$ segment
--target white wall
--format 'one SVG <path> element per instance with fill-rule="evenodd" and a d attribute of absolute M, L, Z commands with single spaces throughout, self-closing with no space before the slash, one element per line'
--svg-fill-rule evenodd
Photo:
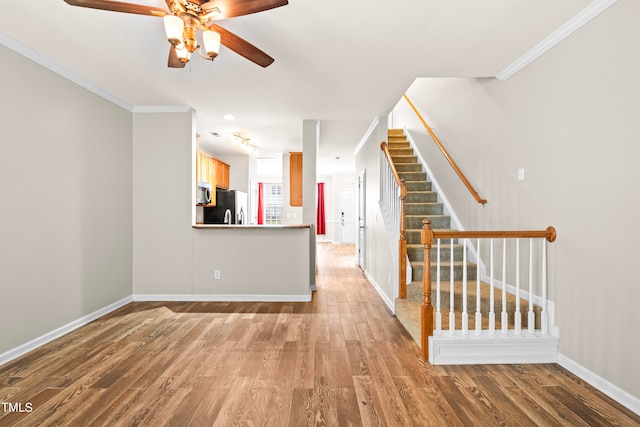
<path fill-rule="evenodd" d="M 408 92 L 420 110 L 428 116 L 436 133 L 469 179 L 488 202 L 484 208 L 477 204 L 433 148 L 425 154 L 466 229 L 543 228 L 551 224 L 557 228 L 558 240 L 550 246 L 550 298 L 556 302 L 556 319 L 561 332 L 560 353 L 640 399 L 640 377 L 637 362 L 640 358 L 640 340 L 636 338 L 640 325 L 640 313 L 635 305 L 640 299 L 640 287 L 637 272 L 633 267 L 638 261 L 637 238 L 640 234 L 640 201 L 636 196 L 640 176 L 637 120 L 640 115 L 640 57 L 638 53 L 640 2 L 620 1 L 506 82 L 490 79 L 431 79 L 416 82 Z M 405 122 L 412 132 L 425 134 L 418 123 L 409 119 Z M 401 123 L 407 108 L 402 106 L 393 115 L 397 125 Z M 525 168 L 525 181 L 517 181 L 517 168 Z"/>
<path fill-rule="evenodd" d="M 134 139 L 133 218 L 134 224 L 133 247 L 134 270 L 133 277 L 133 294 L 136 299 L 224 299 L 230 295 L 268 295 L 282 297 L 283 300 L 309 298 L 309 229 L 279 230 L 204 230 L 192 228 L 194 175 L 194 112 L 159 114 L 134 114 Z M 221 279 L 214 280 L 214 270 L 221 270 Z"/>
<path fill-rule="evenodd" d="M 0 99 L 0 193 L 2 197 L 0 215 L 0 354 L 131 295 L 132 271 L 132 228 L 131 203 L 132 163 L 131 146 L 132 114 L 0 45 L 0 81 L 4 82 Z"/>
<path fill-rule="evenodd" d="M 393 279 L 395 266 L 393 265 L 391 249 L 379 206 L 380 194 L 380 143 L 387 140 L 387 120 L 379 120 L 379 123 L 360 150 L 356 153 L 356 176 L 359 176 L 362 171 L 366 171 L 366 222 L 365 226 L 366 240 L 365 247 L 366 255 L 366 274 L 378 289 L 388 305 L 393 306 L 395 281 Z"/>

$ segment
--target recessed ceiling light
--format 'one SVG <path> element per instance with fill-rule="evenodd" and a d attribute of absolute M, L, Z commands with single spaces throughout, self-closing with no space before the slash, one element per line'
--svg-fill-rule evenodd
<path fill-rule="evenodd" d="M 220 137 L 220 134 L 217 132 L 210 132 L 211 135 L 215 137 Z"/>
<path fill-rule="evenodd" d="M 234 116 L 230 114 L 226 114 L 225 116 L 224 114 L 224 119 L 229 120 L 230 120 L 230 121 L 235 119 L 235 117 Z"/>

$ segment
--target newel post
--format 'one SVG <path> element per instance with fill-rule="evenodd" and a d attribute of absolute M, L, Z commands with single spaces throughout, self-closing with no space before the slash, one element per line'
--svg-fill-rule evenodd
<path fill-rule="evenodd" d="M 431 248 L 434 238 L 433 231 L 431 227 L 431 221 L 427 219 L 423 221 L 423 227 L 421 235 L 421 243 L 423 244 L 424 252 L 423 277 L 423 299 L 421 307 L 421 356 L 424 361 L 428 359 L 428 338 L 433 335 L 434 326 L 434 318 L 433 307 L 431 301 Z"/>
<path fill-rule="evenodd" d="M 402 299 L 406 299 L 407 295 L 407 283 L 406 279 L 407 261 L 407 246 L 406 235 L 405 212 L 405 200 L 407 192 L 404 178 L 403 180 L 402 178 L 400 186 L 400 210 L 399 217 L 400 215 L 399 258 L 399 297 Z"/>

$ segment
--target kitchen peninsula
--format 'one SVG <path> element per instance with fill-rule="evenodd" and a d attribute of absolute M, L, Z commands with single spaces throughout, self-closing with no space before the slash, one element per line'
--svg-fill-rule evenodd
<path fill-rule="evenodd" d="M 193 224 L 194 261 L 193 276 L 193 298 L 197 300 L 230 301 L 266 301 L 287 302 L 291 301 L 306 302 L 311 300 L 311 287 L 314 282 L 310 276 L 311 238 L 312 228 L 309 224 L 289 225 L 245 225 Z"/>

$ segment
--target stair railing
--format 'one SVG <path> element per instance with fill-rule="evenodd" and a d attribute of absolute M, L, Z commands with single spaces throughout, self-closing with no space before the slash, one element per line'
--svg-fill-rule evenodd
<path fill-rule="evenodd" d="M 404 97 L 418 117 L 419 119 L 438 147 L 453 168 L 456 173 L 478 203 L 483 204 L 487 203 L 487 200 L 481 197 L 468 180 L 435 134 L 406 94 L 403 94 Z"/>
<path fill-rule="evenodd" d="M 431 229 L 431 220 L 424 220 L 421 239 L 424 248 L 423 299 L 421 309 L 421 355 L 424 360 L 428 359 L 429 337 L 435 334 L 469 335 L 469 303 L 475 306 L 475 335 L 499 335 L 550 334 L 549 313 L 547 303 L 547 242 L 553 242 L 556 238 L 556 229 L 550 225 L 546 230 L 530 231 L 464 231 L 437 229 Z M 468 283 L 468 268 L 467 257 L 468 239 L 477 239 L 475 248 L 478 258 L 481 259 L 481 239 L 489 239 L 488 259 L 489 266 L 488 284 L 481 282 L 480 272 L 476 269 L 475 288 Z M 521 262 L 520 239 L 529 239 L 528 260 L 528 282 L 526 291 L 521 285 Z M 449 293 L 442 289 L 441 276 L 447 274 L 442 269 L 440 255 L 448 247 L 450 251 Z M 457 278 L 454 268 L 455 261 L 454 243 L 458 239 L 463 239 L 462 249 L 462 276 Z M 436 291 L 436 307 L 432 306 L 431 250 L 435 246 L 436 254 L 435 267 Z M 448 331 L 443 330 L 442 323 L 443 312 L 440 299 L 447 296 L 449 300 L 449 320 Z M 495 294 L 497 290 L 501 292 L 500 330 L 496 332 Z M 507 288 L 515 298 L 515 309 L 510 316 L 507 307 Z M 495 239 L 502 239 L 502 256 L 499 260 L 494 254 L 494 243 Z M 487 292 L 487 285 L 489 294 L 489 307 L 483 310 L 481 300 L 483 291 Z M 515 279 L 515 286 L 507 284 L 507 265 L 516 272 L 510 271 Z M 501 282 L 497 280 L 494 268 L 498 262 L 502 267 Z M 521 311 L 521 299 L 528 300 L 528 310 L 526 317 Z M 534 247 L 534 239 L 540 240 L 540 253 L 536 254 Z M 456 283 L 462 292 L 461 298 L 456 299 L 455 291 Z M 507 257 L 507 241 L 514 250 L 510 258 Z M 455 314 L 456 302 L 462 309 L 459 317 Z M 539 328 L 536 328 L 536 310 L 539 311 Z M 527 331 L 522 331 L 523 317 L 527 323 Z M 513 328 L 509 327 L 510 317 L 513 321 Z M 449 245 L 443 243 L 443 239 L 449 239 Z M 486 329 L 482 324 L 489 324 Z M 461 327 L 456 329 L 458 323 Z"/>
<path fill-rule="evenodd" d="M 407 283 L 406 279 L 407 259 L 407 248 L 405 218 L 405 200 L 407 192 L 405 182 L 405 180 L 401 179 L 392 161 L 388 146 L 386 142 L 381 142 L 381 148 L 383 155 L 381 165 L 381 200 L 386 209 L 389 214 L 389 219 L 397 231 L 398 244 L 399 286 L 399 297 L 405 299 L 407 295 Z"/>

